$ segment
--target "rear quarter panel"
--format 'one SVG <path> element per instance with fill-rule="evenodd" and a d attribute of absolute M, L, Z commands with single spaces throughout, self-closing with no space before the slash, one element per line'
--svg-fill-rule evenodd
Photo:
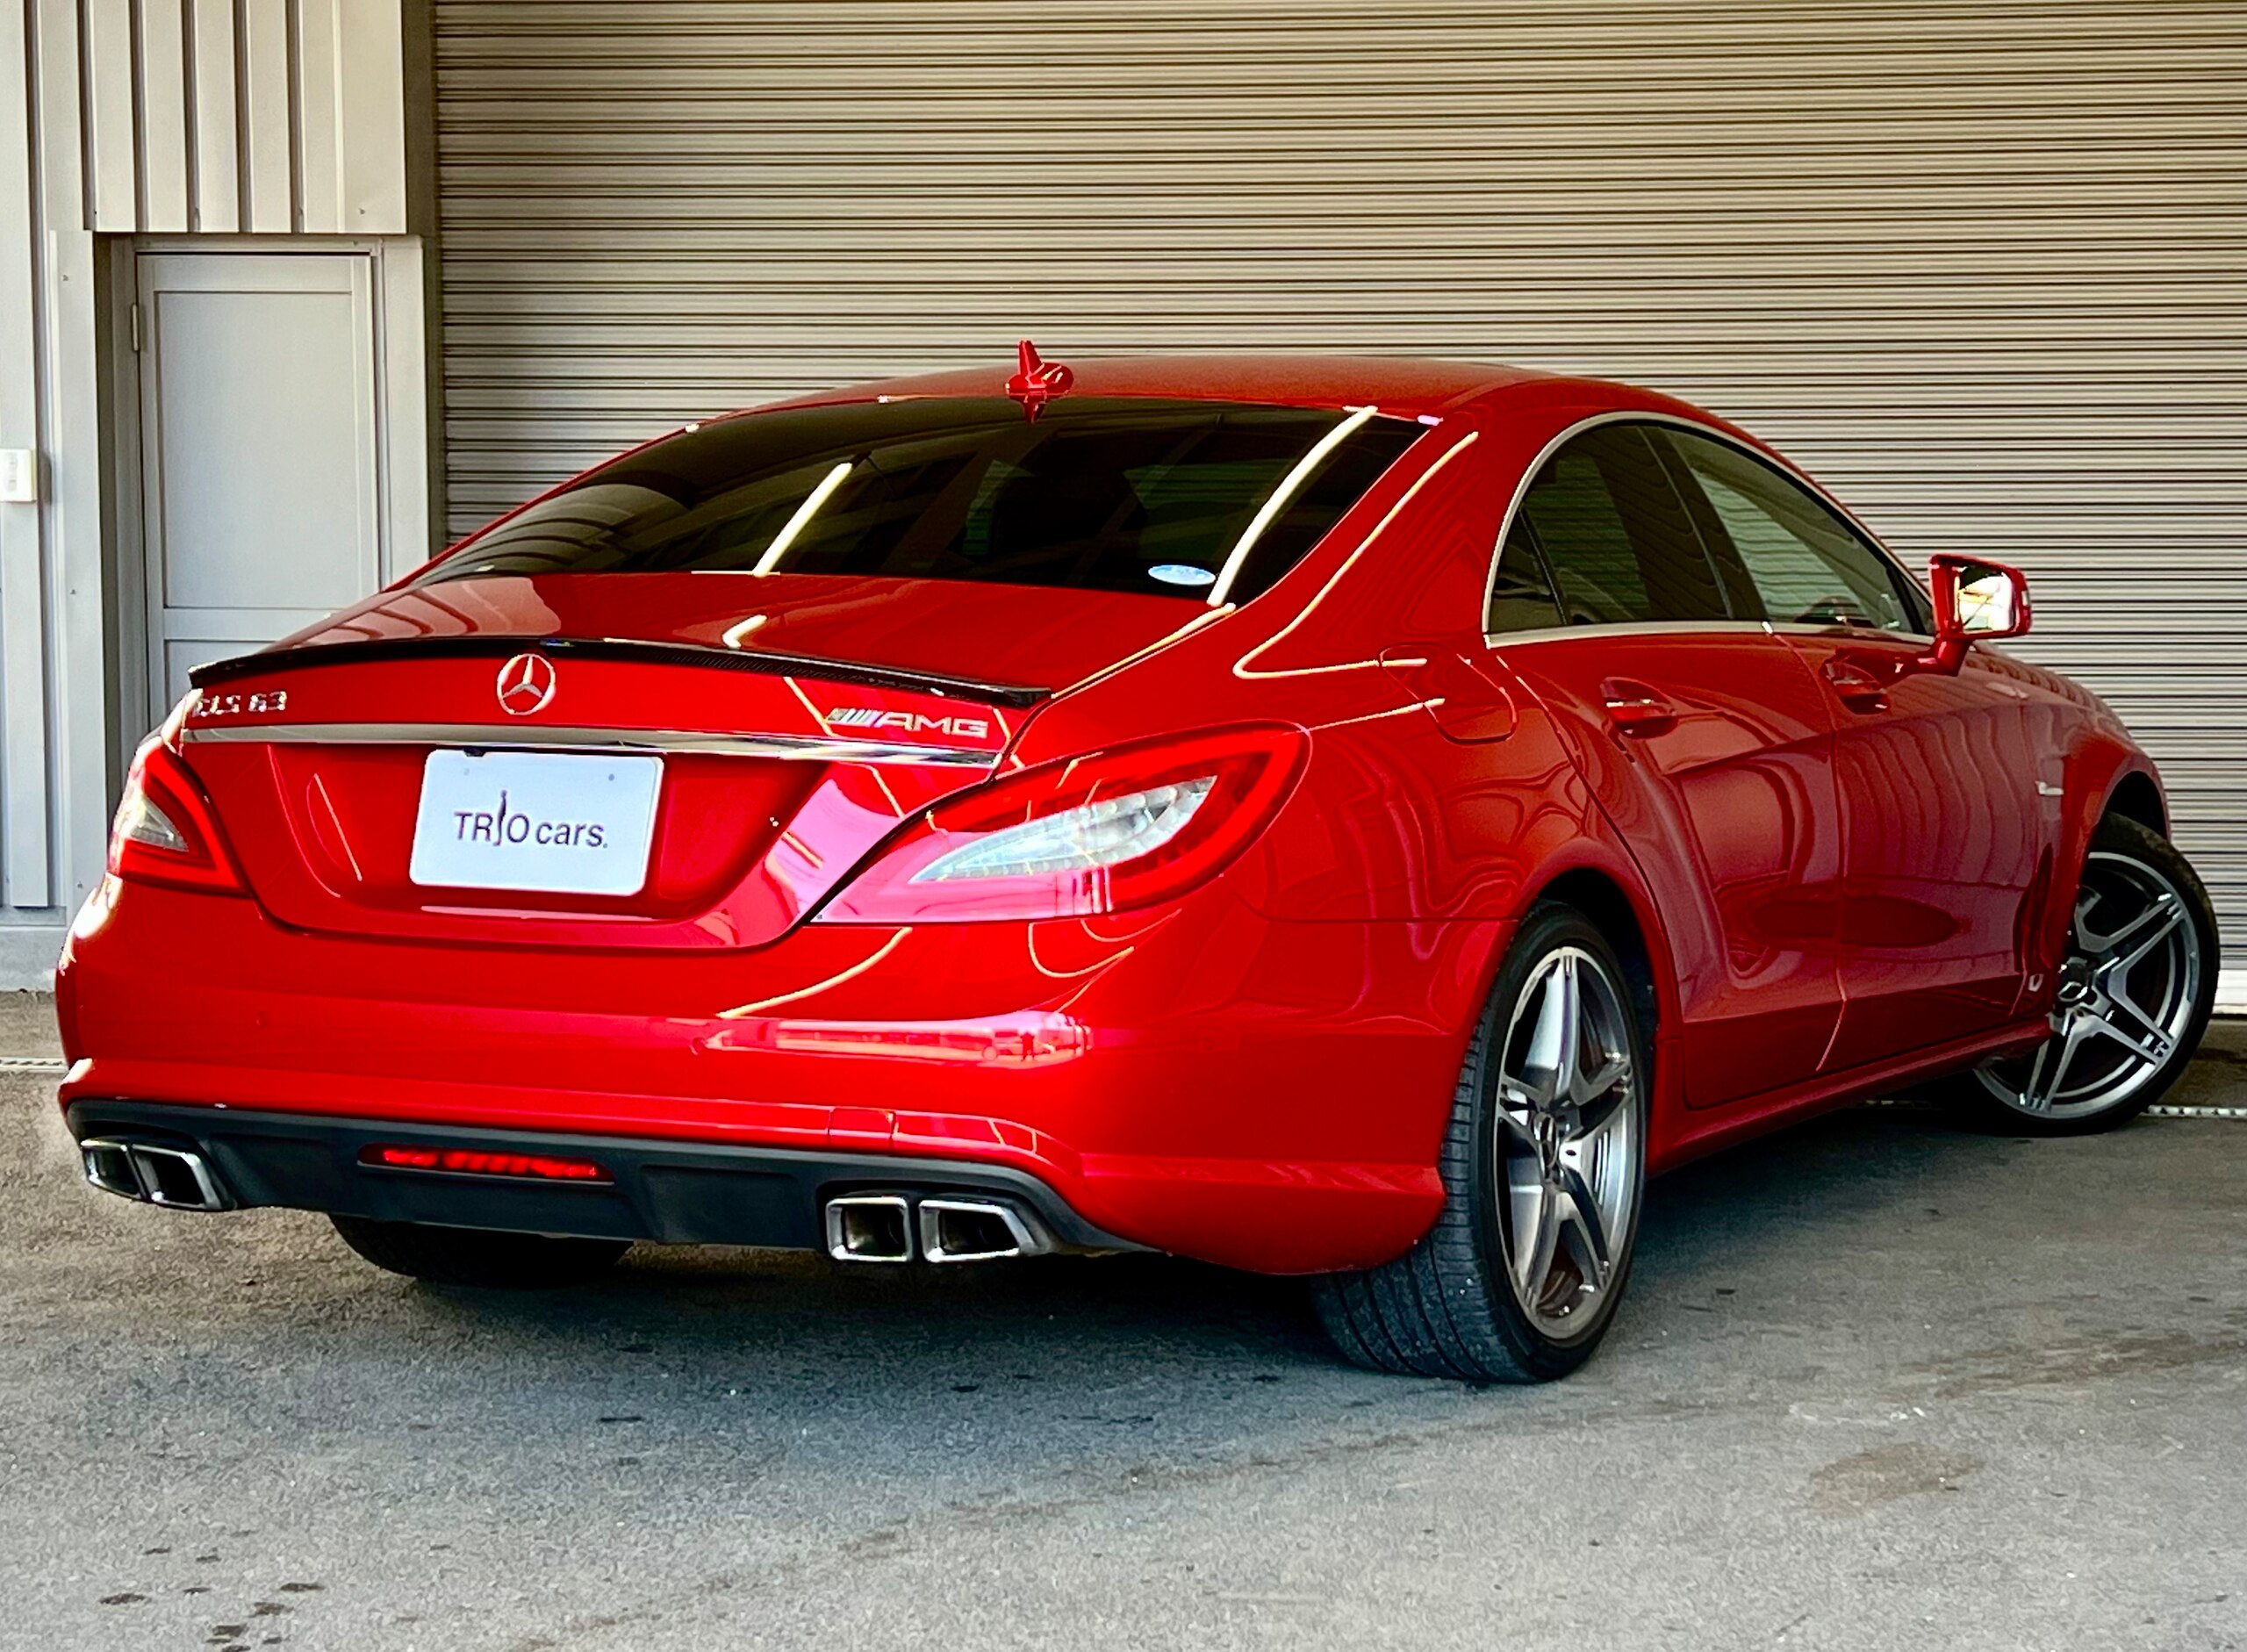
<path fill-rule="evenodd" d="M 1238 896 L 1269 918 L 1289 924 L 1403 926 L 1418 936 L 1411 951 L 1436 962 L 1456 1050 L 1463 1054 L 1514 923 L 1543 888 L 1570 872 L 1593 871 L 1624 891 L 1655 959 L 1667 960 L 1670 942 L 1638 869 L 1601 813 L 1546 710 L 1518 684 L 1510 686 L 1514 724 L 1504 738 L 1463 743 L 1445 734 L 1409 673 L 1383 669 L 1381 655 L 1456 653 L 1488 663 L 1481 618 L 1500 521 L 1520 472 L 1550 433 L 1584 411 L 1576 402 L 1559 402 L 1528 420 L 1453 417 L 1401 460 L 1396 481 L 1276 587 L 1236 613 L 1197 622 L 1153 654 L 1074 688 L 1034 716 L 1013 758 L 1026 764 L 1156 733 L 1267 718 L 1294 722 L 1311 732 L 1311 752 L 1296 791 L 1272 826 L 1225 877 Z M 1430 1155 L 1450 1104 L 1450 1086 L 1425 1081 L 1411 1103 Z M 1671 968 L 1656 966 L 1658 1053 L 1678 1026 Z M 1657 1055 L 1656 1117 L 1674 1112 L 1670 1062 Z M 1393 997 L 1395 983 L 1365 983 L 1364 1003 Z"/>

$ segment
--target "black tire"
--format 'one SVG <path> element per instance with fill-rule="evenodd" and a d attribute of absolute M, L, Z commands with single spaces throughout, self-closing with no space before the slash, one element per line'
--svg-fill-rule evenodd
<path fill-rule="evenodd" d="M 1485 1383 L 1533 1383 L 1561 1377 L 1585 1362 L 1604 1336 L 1627 1281 L 1643 1193 L 1650 1059 L 1636 990 L 1606 938 L 1576 909 L 1548 901 L 1532 909 L 1499 971 L 1461 1070 L 1439 1159 L 1447 1201 L 1432 1230 L 1404 1255 L 1372 1269 L 1325 1276 L 1314 1283 L 1314 1301 L 1325 1326 L 1346 1356 L 1368 1368 Z M 1627 1092 L 1607 1109 L 1627 1110 L 1627 1146 L 1616 1146 L 1611 1157 L 1627 1177 L 1627 1195 L 1615 1194 L 1619 1220 L 1603 1225 L 1608 1261 L 1604 1280 L 1581 1321 L 1559 1327 L 1529 1311 L 1508 1262 L 1510 1213 L 1520 1208 L 1500 1160 L 1528 1162 L 1526 1133 L 1509 1125 L 1498 1098 L 1499 1080 L 1524 1034 L 1523 1017 L 1533 997 L 1540 1005 L 1546 971 L 1569 952 L 1591 959 L 1612 985 L 1619 1024 Z"/>
<path fill-rule="evenodd" d="M 2053 1037 L 2032 1056 L 1987 1065 L 1945 1081 L 1935 1091 L 1964 1122 L 1982 1129 L 2024 1136 L 2072 1136 L 2110 1131 L 2136 1117 L 2170 1089 L 2193 1056 L 2213 1011 L 2220 957 L 2216 925 L 2210 899 L 2190 864 L 2165 837 L 2134 820 L 2110 814 L 2097 826 L 2089 848 L 2069 959 L 2064 966 Z M 2099 888 L 2103 876 L 2108 891 L 2127 891 L 2135 879 L 2145 892 L 2165 890 L 2175 899 L 2180 920 L 2173 928 L 2176 948 L 2141 961 L 2160 965 L 2157 980 L 2140 985 L 2134 966 L 2123 971 L 2131 1002 L 2140 995 L 2157 997 L 2157 1011 L 2133 1021 L 2114 1009 L 2112 982 L 2100 979 L 2099 954 L 2085 945 L 2085 896 L 2093 924 L 2104 922 L 2096 901 L 2114 898 Z M 2087 1081 L 2080 1099 L 2069 1101 L 2064 1088 L 2041 1111 L 2028 1104 L 2040 1078 L 2068 1039 L 2071 993 L 2099 1025 L 2124 1025 L 2143 1040 L 2150 1026 L 2168 1040 L 2166 1055 L 2157 1061 L 2132 1057 L 2112 1038 L 2100 1034 L 2085 1040 L 2095 1064 L 2101 1057 L 2124 1065 L 2103 1087 Z"/>
<path fill-rule="evenodd" d="M 361 1257 L 383 1269 L 434 1284 L 523 1290 L 557 1289 L 586 1282 L 611 1267 L 629 1248 L 627 1241 L 386 1222 L 335 1214 L 330 1217 L 340 1237 Z"/>

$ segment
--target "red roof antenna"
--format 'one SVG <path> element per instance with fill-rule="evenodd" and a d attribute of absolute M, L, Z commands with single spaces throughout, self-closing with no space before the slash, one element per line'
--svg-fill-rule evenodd
<path fill-rule="evenodd" d="M 1019 370 L 1006 384 L 1007 393 L 1023 404 L 1027 420 L 1034 423 L 1047 401 L 1068 391 L 1073 381 L 1073 370 L 1064 363 L 1043 362 L 1032 341 L 1024 338 L 1018 342 Z"/>

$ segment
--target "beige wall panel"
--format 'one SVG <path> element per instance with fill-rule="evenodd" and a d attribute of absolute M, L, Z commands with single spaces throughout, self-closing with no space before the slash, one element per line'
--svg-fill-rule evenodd
<path fill-rule="evenodd" d="M 241 228 L 234 10 L 233 0 L 191 0 L 192 63 L 192 98 L 195 118 L 196 231 L 233 233 Z"/>
<path fill-rule="evenodd" d="M 51 901 L 47 670 L 43 631 L 43 557 L 37 506 L 0 502 L 0 910 L 46 908 Z M 36 377 L 39 267 L 32 237 L 26 233 L 0 236 L 0 445 L 32 446 L 41 427 Z M 30 122 L 0 111 L 0 224 L 31 226 L 37 220 Z M 0 87 L 26 87 L 32 65 L 25 10 L 0 8 Z"/>
<path fill-rule="evenodd" d="M 85 65 L 83 76 L 90 227 L 100 230 L 130 230 L 137 226 L 139 205 L 132 7 L 128 0 L 86 0 L 83 8 Z"/>
<path fill-rule="evenodd" d="M 294 71 L 298 125 L 297 161 L 300 215 L 298 228 L 305 233 L 334 233 L 347 228 L 341 198 L 339 68 L 336 10 L 339 0 L 296 0 L 297 34 Z"/>
<path fill-rule="evenodd" d="M 250 231 L 286 233 L 296 227 L 291 110 L 293 76 L 289 55 L 288 0 L 240 0 L 237 15 L 241 41 L 238 50 L 244 175 L 247 185 L 246 221 Z"/>
<path fill-rule="evenodd" d="M 406 233 L 406 141 L 402 7 L 398 0 L 32 0 L 38 9 L 42 62 L 69 76 L 73 117 L 84 90 L 80 146 L 87 192 L 61 221 L 104 232 Z M 77 123 L 42 111 L 44 130 L 63 134 Z"/>
<path fill-rule="evenodd" d="M 190 229 L 190 160 L 192 137 L 187 115 L 189 75 L 183 0 L 142 0 L 136 12 L 140 27 L 139 93 L 140 119 L 140 226 L 147 230 L 177 233 Z"/>
<path fill-rule="evenodd" d="M 92 147 L 81 96 L 79 18 L 76 0 L 36 0 L 34 24 L 38 127 L 39 211 L 32 224 L 33 231 L 52 226 L 90 225 L 85 166 Z M 59 134 L 80 133 L 83 141 L 74 145 Z"/>
<path fill-rule="evenodd" d="M 339 103 L 341 115 L 340 169 L 342 227 L 348 233 L 402 233 L 407 229 L 404 28 L 403 8 L 398 4 L 369 4 L 363 0 L 338 0 L 337 35 L 341 71 Z"/>

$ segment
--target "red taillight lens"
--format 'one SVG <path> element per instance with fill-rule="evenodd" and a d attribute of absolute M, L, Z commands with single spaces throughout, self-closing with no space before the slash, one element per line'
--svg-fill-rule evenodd
<path fill-rule="evenodd" d="M 371 1167 L 571 1182 L 607 1183 L 613 1179 L 598 1163 L 545 1155 L 378 1144 L 363 1147 L 359 1155 L 360 1162 Z"/>
<path fill-rule="evenodd" d="M 1292 788 L 1309 743 L 1305 733 L 1290 726 L 1257 725 L 1111 750 L 1026 770 L 941 804 L 900 832 L 817 916 L 822 922 L 881 923 L 1037 919 L 1090 916 L 1153 904 L 1182 893 L 1219 873 L 1267 824 Z"/>
<path fill-rule="evenodd" d="M 120 878 L 216 893 L 243 894 L 248 892 L 224 845 L 214 812 L 199 783 L 179 757 L 154 736 L 139 748 L 130 769 L 111 833 L 108 861 L 109 872 Z"/>

